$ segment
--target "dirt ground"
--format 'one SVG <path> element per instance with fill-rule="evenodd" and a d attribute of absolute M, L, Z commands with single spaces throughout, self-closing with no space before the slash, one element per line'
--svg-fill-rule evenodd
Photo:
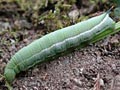
<path fill-rule="evenodd" d="M 75 50 L 75 51 L 64 56 L 62 56 L 55 60 L 43 63 L 32 68 L 27 71 L 23 72 L 22 72 L 18 75 L 16 77 L 13 83 L 12 82 L 13 90 L 120 90 L 120 32 L 119 32 L 94 44 L 88 46 L 84 48 L 79 50 Z M 2 35 L 0 32 L 0 74 L 4 74 L 4 69 L 7 63 L 10 59 L 12 55 L 13 55 L 21 48 L 27 45 L 33 41 L 34 40 L 38 38 L 42 35 L 46 34 L 43 28 L 35 30 L 35 29 L 31 27 L 31 29 L 27 30 L 15 30 L 14 32 L 8 31 L 3 32 Z M 0 90 L 7 90 L 4 80 L 0 80 Z M 2 18 L 3 15 L 1 15 L 0 19 L 2 22 L 7 19 L 6 18 Z M 9 17 L 8 21 L 12 21 Z M 9 24 L 7 24 L 7 28 L 9 28 Z M 16 38 L 20 40 L 16 42 Z"/>

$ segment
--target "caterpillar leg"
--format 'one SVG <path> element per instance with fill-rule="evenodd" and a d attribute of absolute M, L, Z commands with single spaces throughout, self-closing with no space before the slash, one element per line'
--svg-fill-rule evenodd
<path fill-rule="evenodd" d="M 6 81 L 6 82 L 5 86 L 9 89 L 7 90 L 13 90 L 12 86 Z"/>
<path fill-rule="evenodd" d="M 1 74 L 0 75 L 0 81 L 2 81 L 5 77 Z"/>
<path fill-rule="evenodd" d="M 5 85 L 8 89 L 9 90 L 13 90 L 12 86 L 5 80 Z M 5 79 L 5 76 L 1 74 L 0 73 L 0 78 L 1 80 Z"/>

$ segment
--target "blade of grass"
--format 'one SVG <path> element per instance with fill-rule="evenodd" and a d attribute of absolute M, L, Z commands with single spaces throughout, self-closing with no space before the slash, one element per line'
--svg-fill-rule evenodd
<path fill-rule="evenodd" d="M 109 29 L 108 29 L 96 36 L 92 39 L 89 41 L 92 43 L 94 43 L 110 35 L 112 35 L 120 31 L 120 21 L 115 24 L 115 30 Z"/>

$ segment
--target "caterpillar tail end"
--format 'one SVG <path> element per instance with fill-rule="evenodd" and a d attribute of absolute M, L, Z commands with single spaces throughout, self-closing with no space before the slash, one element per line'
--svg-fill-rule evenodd
<path fill-rule="evenodd" d="M 109 14 L 111 13 L 111 11 L 114 7 L 113 5 L 109 10 L 108 9 L 106 13 Z"/>

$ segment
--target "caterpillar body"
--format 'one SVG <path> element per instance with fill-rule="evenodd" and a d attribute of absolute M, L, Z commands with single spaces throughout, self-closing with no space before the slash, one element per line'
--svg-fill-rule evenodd
<path fill-rule="evenodd" d="M 29 45 L 25 47 L 24 47 L 15 54 L 8 63 L 5 69 L 4 75 L 6 80 L 10 83 L 13 81 L 16 75 L 17 74 L 21 72 L 19 71 L 24 71 L 32 67 L 38 63 L 40 63 L 48 59 L 49 59 L 53 58 L 57 56 L 57 54 L 64 52 L 70 49 L 78 46 L 82 43 L 88 41 L 94 37 L 95 36 L 99 34 L 107 29 L 112 28 L 114 28 L 115 24 L 115 22 L 110 18 L 108 13 L 103 13 L 103 14 L 92 18 L 85 21 L 83 21 L 74 25 L 61 29 L 55 31 L 44 36 L 39 39 L 36 40 Z"/>

